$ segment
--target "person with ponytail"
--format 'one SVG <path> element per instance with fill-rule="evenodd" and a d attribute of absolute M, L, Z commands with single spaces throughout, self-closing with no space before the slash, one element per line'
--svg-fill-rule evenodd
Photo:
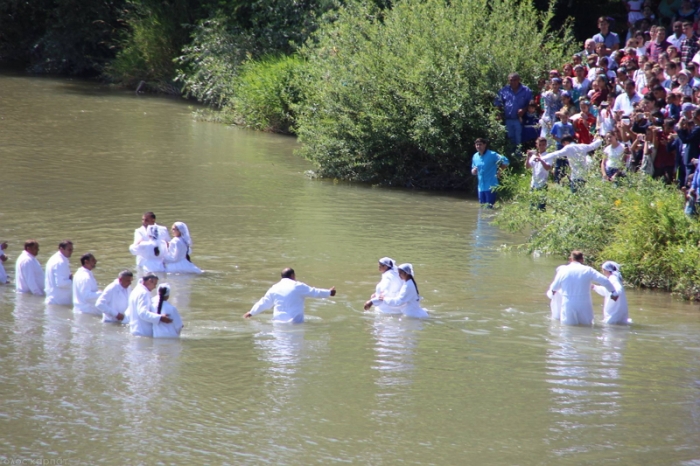
<path fill-rule="evenodd" d="M 165 271 L 168 273 L 190 273 L 199 274 L 203 271 L 193 264 L 190 259 L 190 255 L 192 252 L 192 240 L 187 225 L 183 222 L 175 222 L 172 226 L 171 231 L 173 235 L 173 239 L 168 243 L 167 250 L 165 257 Z"/>
<path fill-rule="evenodd" d="M 629 321 L 628 305 L 622 281 L 622 277 L 620 271 L 620 265 L 612 261 L 608 261 L 602 264 L 602 272 L 612 284 L 618 296 L 616 301 L 611 299 L 611 294 L 605 287 L 597 285 L 593 286 L 594 291 L 604 297 L 603 323 L 615 325 L 627 325 Z"/>
<path fill-rule="evenodd" d="M 420 307 L 420 302 L 421 298 L 414 277 L 413 266 L 409 263 L 398 265 L 398 273 L 401 280 L 403 280 L 403 284 L 401 289 L 396 297 L 390 297 L 382 295 L 379 299 L 387 305 L 399 307 L 403 315 L 414 318 L 425 318 L 429 317 L 427 311 Z"/>
<path fill-rule="evenodd" d="M 396 265 L 394 260 L 388 257 L 384 257 L 379 260 L 379 271 L 382 275 L 380 282 L 376 285 L 375 292 L 364 305 L 364 310 L 369 310 L 374 304 L 380 312 L 388 314 L 401 314 L 401 308 L 388 305 L 378 298 L 381 296 L 390 297 L 394 297 L 398 295 L 403 285 L 403 283 L 398 274 Z"/>
<path fill-rule="evenodd" d="M 167 284 L 160 284 L 157 289 L 157 295 L 153 297 L 153 305 L 157 310 L 157 315 L 168 314 L 172 322 L 169 323 L 159 322 L 153 324 L 153 338 L 179 338 L 181 331 L 184 326 L 178 311 L 174 306 L 167 302 L 170 296 L 170 286 Z"/>

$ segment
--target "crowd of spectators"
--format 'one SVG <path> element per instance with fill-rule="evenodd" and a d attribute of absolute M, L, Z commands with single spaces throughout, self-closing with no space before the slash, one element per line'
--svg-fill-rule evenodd
<path fill-rule="evenodd" d="M 588 163 L 600 163 L 600 174 L 604 179 L 614 181 L 628 172 L 640 170 L 686 192 L 691 204 L 696 200 L 700 184 L 700 177 L 694 178 L 700 151 L 700 26 L 700 2 L 665 0 L 654 6 L 648 1 L 625 1 L 628 11 L 628 21 L 625 41 L 612 30 L 615 24 L 612 18 L 600 17 L 597 24 L 599 32 L 584 42 L 584 49 L 572 56 L 570 62 L 548 72 L 548 76 L 541 78 L 533 91 L 522 84 L 517 73 L 510 74 L 508 85 L 499 91 L 495 104 L 500 108 L 509 139 L 519 155 L 521 150 L 528 151 L 528 167 L 547 159 L 546 152 L 563 149 L 564 141 L 587 146 L 601 138 L 605 143 L 602 157 L 588 157 Z M 572 177 L 568 157 L 557 157 L 544 174 L 557 182 Z M 545 138 L 548 144 L 538 143 L 538 138 Z"/>

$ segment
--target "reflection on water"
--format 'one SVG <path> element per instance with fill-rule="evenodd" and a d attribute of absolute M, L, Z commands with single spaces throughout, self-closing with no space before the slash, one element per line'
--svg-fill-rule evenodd
<path fill-rule="evenodd" d="M 549 348 L 547 352 L 547 382 L 551 384 L 552 404 L 550 411 L 555 414 L 555 423 L 551 430 L 554 435 L 551 440 L 556 447 L 553 451 L 556 455 L 571 455 L 597 449 L 612 448 L 616 443 L 616 428 L 615 417 L 623 415 L 621 401 L 623 396 L 621 380 L 621 371 L 623 367 L 623 354 L 629 332 L 627 328 L 604 327 L 600 329 L 593 330 L 586 328 L 563 326 L 554 322 L 550 328 Z M 587 444 L 588 436 L 601 436 L 608 440 L 603 444 Z"/>
<path fill-rule="evenodd" d="M 179 101 L 109 91 L 93 84 L 4 76 L 2 97 L 0 238 L 10 241 L 8 272 L 28 237 L 41 241 L 43 265 L 60 240 L 69 237 L 76 243 L 71 269 L 76 270 L 81 253 L 92 251 L 100 261 L 94 275 L 102 289 L 135 260 L 127 250 L 144 211 L 156 211 L 160 225 L 182 220 L 188 223 L 196 246 L 192 260 L 206 272 L 199 276 L 163 275 L 185 324 L 180 341 L 131 337 L 123 325 L 103 325 L 98 317 L 73 314 L 70 307 L 45 307 L 41 298 L 15 295 L 12 285 L 0 287 L 0 418 L 9 425 L 0 437 L 0 458 L 64 458 L 80 464 L 401 464 L 691 464 L 699 459 L 700 316 L 697 305 L 670 300 L 668 295 L 628 290 L 632 328 L 567 328 L 550 324 L 546 291 L 560 259 L 501 252 L 500 245 L 522 240 L 499 231 L 491 222 L 492 215 L 467 196 L 308 180 L 303 174 L 311 165 L 292 154 L 297 144 L 290 138 L 193 121 L 190 109 Z M 377 282 L 376 259 L 385 256 L 412 263 L 431 318 L 427 322 L 363 313 L 360 309 Z M 269 313 L 247 321 L 241 318 L 289 265 L 309 285 L 339 289 L 334 299 L 306 301 L 307 323 L 295 326 L 272 325 Z"/>

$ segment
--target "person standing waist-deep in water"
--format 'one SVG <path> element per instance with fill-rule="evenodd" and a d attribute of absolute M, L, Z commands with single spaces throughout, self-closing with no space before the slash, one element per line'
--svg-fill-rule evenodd
<path fill-rule="evenodd" d="M 285 268 L 281 274 L 281 280 L 270 288 L 262 298 L 243 317 L 248 318 L 271 308 L 273 308 L 273 322 L 284 323 L 302 323 L 304 320 L 304 302 L 306 297 L 317 298 L 324 298 L 335 296 L 336 292 L 335 286 L 328 289 L 324 289 L 314 288 L 296 280 L 294 268 Z"/>
<path fill-rule="evenodd" d="M 400 277 L 394 260 L 388 257 L 384 257 L 379 260 L 378 270 L 382 275 L 380 282 L 376 285 L 375 292 L 364 305 L 364 310 L 369 310 L 374 304 L 380 312 L 388 314 L 400 314 L 402 310 L 398 307 L 388 305 L 378 297 L 382 296 L 389 297 L 394 297 L 398 295 L 403 285 L 403 282 Z"/>
<path fill-rule="evenodd" d="M 415 281 L 413 268 L 411 263 L 406 263 L 398 266 L 399 277 L 403 280 L 403 285 L 398 295 L 392 298 L 382 296 L 381 298 L 386 305 L 400 307 L 401 313 L 408 317 L 419 318 L 425 318 L 429 317 L 427 311 L 420 306 L 420 302 L 421 298 L 418 291 L 417 285 Z"/>

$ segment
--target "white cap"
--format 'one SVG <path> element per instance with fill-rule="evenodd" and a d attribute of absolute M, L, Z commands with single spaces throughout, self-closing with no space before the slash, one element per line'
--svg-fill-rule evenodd
<path fill-rule="evenodd" d="M 398 266 L 398 269 L 403 271 L 408 274 L 412 276 L 414 276 L 412 264 L 408 263 L 405 263 Z"/>
<path fill-rule="evenodd" d="M 395 261 L 392 259 L 388 257 L 384 257 L 378 260 L 379 263 L 386 266 L 390 268 L 393 268 Z"/>
<path fill-rule="evenodd" d="M 159 235 L 158 227 L 154 225 L 149 225 L 147 228 L 147 232 L 148 236 L 152 238 L 157 240 Z"/>

